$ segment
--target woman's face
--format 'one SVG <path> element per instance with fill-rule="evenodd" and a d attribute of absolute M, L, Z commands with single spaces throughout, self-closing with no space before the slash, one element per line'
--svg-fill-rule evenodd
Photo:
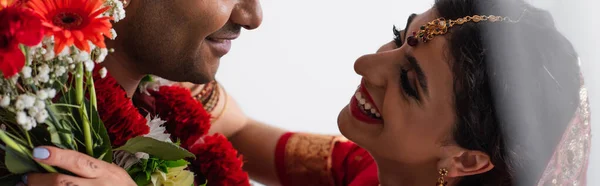
<path fill-rule="evenodd" d="M 449 60 L 446 48 L 447 42 L 443 37 L 439 36 L 426 43 L 421 42 L 415 47 L 405 44 L 406 37 L 419 30 L 420 26 L 437 18 L 436 11 L 432 9 L 410 18 L 406 28 L 399 35 L 400 42 L 394 41 L 385 44 L 374 54 L 369 54 L 361 57 L 354 63 L 355 72 L 363 77 L 363 81 L 349 104 L 341 112 L 338 119 L 339 128 L 343 135 L 371 152 L 373 156 L 408 163 L 420 163 L 438 159 L 445 144 L 452 144 L 451 135 L 452 127 L 455 120 L 453 85 L 453 77 L 449 64 Z"/>

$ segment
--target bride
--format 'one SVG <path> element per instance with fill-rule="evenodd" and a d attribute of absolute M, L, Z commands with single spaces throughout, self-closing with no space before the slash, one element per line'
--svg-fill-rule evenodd
<path fill-rule="evenodd" d="M 245 168 L 254 179 L 269 185 L 379 185 L 491 185 L 585 185 L 590 139 L 589 113 L 586 94 L 578 64 L 578 57 L 571 44 L 556 28 L 550 13 L 533 7 L 521 0 L 436 0 L 434 6 L 426 12 L 410 16 L 403 31 L 394 29 L 395 40 L 383 45 L 376 53 L 363 56 L 354 63 L 355 71 L 364 78 L 348 105 L 339 114 L 338 125 L 341 132 L 349 141 L 340 137 L 287 132 L 245 117 L 233 102 L 229 102 L 225 115 L 215 122 L 213 131 L 227 134 L 246 159 Z M 198 86 L 184 83 L 181 85 L 193 88 Z"/>

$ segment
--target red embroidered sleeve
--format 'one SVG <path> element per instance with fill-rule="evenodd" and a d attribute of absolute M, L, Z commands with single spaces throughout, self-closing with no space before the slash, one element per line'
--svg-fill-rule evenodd
<path fill-rule="evenodd" d="M 309 185 L 324 186 L 339 186 L 356 185 L 356 183 L 371 185 L 371 183 L 377 185 L 377 172 L 375 164 L 368 152 L 342 137 L 301 133 L 286 133 L 280 139 L 277 145 L 275 154 L 278 177 L 283 186 Z"/>

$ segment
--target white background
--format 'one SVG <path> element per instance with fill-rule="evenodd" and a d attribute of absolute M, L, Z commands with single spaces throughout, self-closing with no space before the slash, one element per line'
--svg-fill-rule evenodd
<path fill-rule="evenodd" d="M 378 47 L 392 39 L 392 24 L 403 27 L 408 14 L 423 12 L 433 4 L 432 0 L 419 1 L 413 0 L 373 0 L 369 1 L 347 0 L 261 0 L 264 13 L 263 25 L 255 31 L 244 31 L 240 39 L 236 40 L 232 51 L 229 55 L 223 58 L 218 78 L 235 98 L 249 116 L 289 130 L 329 134 L 339 134 L 336 121 L 339 112 L 349 101 L 359 82 L 359 77 L 354 73 L 353 66 L 355 59 L 365 54 L 375 52 Z M 551 10 L 559 28 L 573 43 L 582 57 L 582 66 L 589 89 L 593 118 L 599 118 L 595 108 L 600 108 L 600 84 L 596 82 L 600 79 L 597 49 L 599 22 L 592 13 L 600 6 L 599 1 L 585 0 L 560 1 L 556 0 L 528 0 L 541 7 Z M 595 121 L 592 126 L 594 134 L 588 185 L 600 185 L 600 139 L 600 125 Z"/>

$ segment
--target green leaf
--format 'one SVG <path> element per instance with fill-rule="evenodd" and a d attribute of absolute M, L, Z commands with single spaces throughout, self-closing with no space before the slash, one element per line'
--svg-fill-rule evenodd
<path fill-rule="evenodd" d="M 176 161 L 166 161 L 165 164 L 167 167 L 171 168 L 184 166 L 189 164 L 189 162 L 185 160 L 178 160 Z"/>
<path fill-rule="evenodd" d="M 5 152 L 5 157 L 4 161 L 8 170 L 12 173 L 15 174 L 21 174 L 31 172 L 39 172 L 39 171 L 36 164 L 32 159 L 24 157 L 20 155 L 16 152 L 10 148 L 4 148 Z"/>
<path fill-rule="evenodd" d="M 151 180 L 147 179 L 146 178 L 145 174 L 137 174 L 134 178 L 135 183 L 139 186 L 147 186 L 150 182 L 151 184 Z"/>
<path fill-rule="evenodd" d="M 171 161 L 183 159 L 193 157 L 191 158 L 196 158 L 193 154 L 186 150 L 180 147 L 175 145 L 172 143 L 159 141 L 151 138 L 145 137 L 136 137 L 127 141 L 126 144 L 114 150 L 123 150 L 133 154 L 139 152 L 144 152 L 162 160 L 167 160 Z"/>
<path fill-rule="evenodd" d="M 72 112 L 72 108 L 65 106 L 53 104 L 48 107 L 49 118 L 46 122 L 52 143 L 58 146 L 65 147 L 72 150 L 77 150 L 76 144 L 74 138 L 71 126 L 73 126 L 75 122 L 72 117 L 69 117 Z"/>
<path fill-rule="evenodd" d="M 75 94 L 75 89 L 73 88 L 64 94 L 58 102 L 60 105 L 54 104 L 49 106 L 51 120 L 53 120 L 54 129 L 49 127 L 49 130 L 53 129 L 62 138 L 56 138 L 56 134 L 52 139 L 59 144 L 67 144 L 72 150 L 77 150 L 77 146 L 76 141 L 84 141 L 83 131 L 81 129 L 82 121 L 83 117 L 80 116 L 76 103 Z M 90 107 L 85 108 L 87 116 L 90 116 L 90 127 L 92 131 L 92 135 L 94 158 L 101 159 L 111 164 L 113 159 L 112 146 L 108 133 L 104 125 L 99 116 L 97 109 L 89 105 L 89 100 L 85 99 L 83 105 L 87 105 Z"/>
<path fill-rule="evenodd" d="M 88 116 L 91 116 L 92 121 L 91 123 L 91 127 L 93 131 L 100 139 L 96 139 L 93 141 L 100 142 L 100 140 L 102 140 L 100 144 L 97 144 L 100 146 L 95 147 L 94 150 L 94 154 L 105 155 L 101 158 L 105 161 L 109 163 L 112 163 L 113 159 L 112 146 L 107 130 L 99 116 L 98 112 L 95 107 L 94 109 L 92 106 L 91 110 L 91 114 L 88 109 Z"/>

